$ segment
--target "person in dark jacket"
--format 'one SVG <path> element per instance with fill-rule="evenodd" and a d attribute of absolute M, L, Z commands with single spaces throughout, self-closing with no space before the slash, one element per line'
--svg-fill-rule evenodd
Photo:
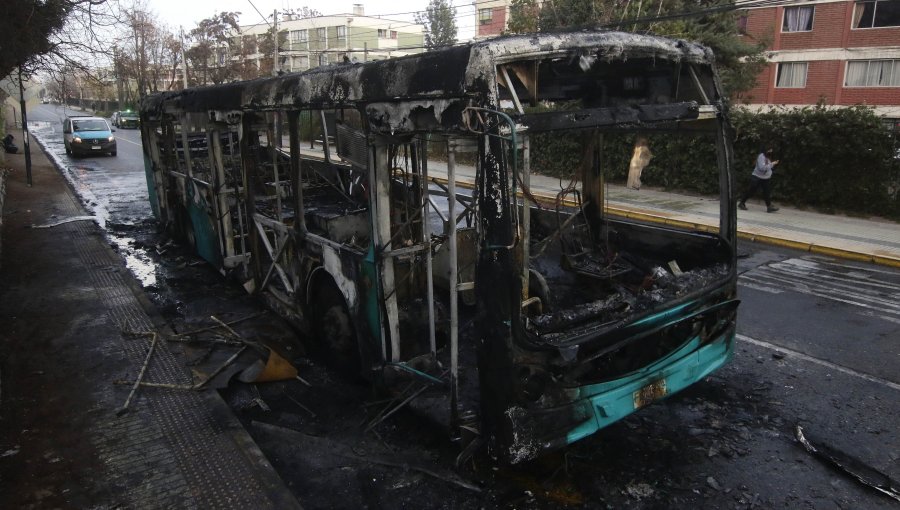
<path fill-rule="evenodd" d="M 18 148 L 14 142 L 14 136 L 11 134 L 7 134 L 2 140 L 3 148 L 6 153 L 18 153 Z"/>
<path fill-rule="evenodd" d="M 778 164 L 779 160 L 773 160 L 774 149 L 769 148 L 758 155 L 749 186 L 744 193 L 739 201 L 738 206 L 741 210 L 747 210 L 746 203 L 747 199 L 753 196 L 758 188 L 762 188 L 763 197 L 767 207 L 767 212 L 772 213 L 780 209 L 771 203 L 771 191 L 772 187 L 771 180 L 773 173 L 774 166 Z"/>

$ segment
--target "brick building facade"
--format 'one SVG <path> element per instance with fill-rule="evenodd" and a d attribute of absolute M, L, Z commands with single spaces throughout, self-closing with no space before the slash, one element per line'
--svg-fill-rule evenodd
<path fill-rule="evenodd" d="M 509 15 L 509 0 L 475 0 L 476 14 L 476 39 L 497 36 L 503 33 L 507 26 Z"/>
<path fill-rule="evenodd" d="M 823 100 L 827 105 L 844 106 L 863 104 L 875 107 L 877 113 L 887 119 L 900 120 L 900 0 L 878 0 L 856 1 L 813 0 L 809 1 L 789 1 L 778 5 L 749 9 L 742 23 L 746 39 L 770 41 L 767 54 L 769 64 L 758 77 L 756 86 L 737 99 L 752 108 L 760 109 L 770 105 L 812 105 Z"/>

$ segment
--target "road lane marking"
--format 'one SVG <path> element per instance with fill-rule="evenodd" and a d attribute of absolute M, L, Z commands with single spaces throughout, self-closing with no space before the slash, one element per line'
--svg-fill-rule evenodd
<path fill-rule="evenodd" d="M 855 377 L 900 391 L 900 384 L 875 376 L 861 372 L 818 358 L 781 346 L 760 340 L 755 339 L 741 334 L 735 334 L 738 340 L 771 350 L 775 350 L 785 354 L 788 357 L 795 358 L 812 363 Z"/>
<path fill-rule="evenodd" d="M 812 280 L 812 277 L 786 275 L 787 277 L 764 270 L 752 275 L 745 274 L 741 277 L 757 283 L 763 283 L 767 278 L 786 285 L 789 289 L 804 293 L 811 294 L 819 293 L 830 296 L 836 300 L 847 302 L 852 299 L 856 305 L 868 308 L 873 308 L 895 313 L 900 313 L 900 302 L 894 294 L 888 294 L 883 296 L 853 292 L 840 286 L 834 286 L 824 285 Z"/>
<path fill-rule="evenodd" d="M 125 138 L 119 137 L 117 135 L 116 139 L 118 140 L 125 141 L 131 143 L 135 145 L 141 146 L 141 143 L 139 143 L 129 140 Z"/>
<path fill-rule="evenodd" d="M 738 282 L 741 286 L 776 294 L 786 291 L 791 291 L 826 299 L 859 307 L 856 313 L 870 317 L 876 317 L 889 322 L 900 324 L 900 284 L 894 283 L 890 277 L 886 278 L 881 275 L 900 276 L 898 273 L 873 270 L 869 268 L 828 263 L 823 261 L 794 258 L 757 267 L 741 274 Z M 836 270 L 838 267 L 852 269 L 848 272 Z"/>

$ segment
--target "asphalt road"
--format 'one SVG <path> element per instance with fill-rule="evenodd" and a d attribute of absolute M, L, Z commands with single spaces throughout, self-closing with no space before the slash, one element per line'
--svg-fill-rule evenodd
<path fill-rule="evenodd" d="M 896 503 L 820 462 L 799 447 L 792 436 L 798 423 L 814 437 L 869 466 L 900 480 L 900 321 L 900 270 L 743 242 L 739 249 L 749 256 L 740 260 L 738 337 L 734 361 L 698 385 L 539 462 L 511 469 L 465 472 L 486 488 L 479 494 L 449 489 L 444 482 L 424 476 L 398 483 L 396 470 L 360 467 L 362 474 L 346 480 L 337 470 L 332 477 L 323 475 L 307 449 L 249 425 L 251 420 L 271 421 L 273 414 L 236 410 L 305 508 L 334 508 L 334 501 L 311 496 L 340 493 L 350 506 L 407 506 L 427 508 L 485 506 L 552 507 L 565 506 L 655 508 L 896 508 Z M 60 128 L 63 109 L 43 104 L 31 111 L 32 128 L 65 169 L 67 176 L 92 212 L 103 219 L 111 238 L 138 279 L 162 302 L 188 302 L 202 292 L 165 288 L 165 264 L 149 250 L 150 242 L 134 243 L 134 229 L 152 230 L 138 131 L 117 130 L 118 157 L 70 158 L 63 153 Z M 343 399 L 324 395 L 306 404 L 319 412 L 313 423 L 295 427 L 314 426 L 319 433 L 344 425 L 327 421 L 344 415 L 340 412 L 321 412 Z M 411 448 L 422 426 L 402 418 L 380 437 L 385 442 Z M 433 443 L 422 439 L 421 451 L 432 455 Z M 434 496 L 425 501 L 414 497 L 427 489 Z"/>

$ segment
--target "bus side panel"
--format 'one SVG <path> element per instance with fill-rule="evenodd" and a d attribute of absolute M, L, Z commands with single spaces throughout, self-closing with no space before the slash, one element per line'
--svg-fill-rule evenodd
<path fill-rule="evenodd" d="M 162 221 L 160 210 L 159 198 L 157 192 L 155 180 L 155 173 L 152 162 L 150 157 L 145 154 L 143 160 L 150 204 L 152 212 L 157 221 Z"/>
<path fill-rule="evenodd" d="M 221 267 L 221 256 L 218 246 L 218 235 L 210 215 L 211 207 L 205 193 L 194 183 L 189 182 L 187 191 L 188 195 L 187 205 L 188 213 L 193 229 L 195 248 L 197 254 L 217 268 Z"/>

